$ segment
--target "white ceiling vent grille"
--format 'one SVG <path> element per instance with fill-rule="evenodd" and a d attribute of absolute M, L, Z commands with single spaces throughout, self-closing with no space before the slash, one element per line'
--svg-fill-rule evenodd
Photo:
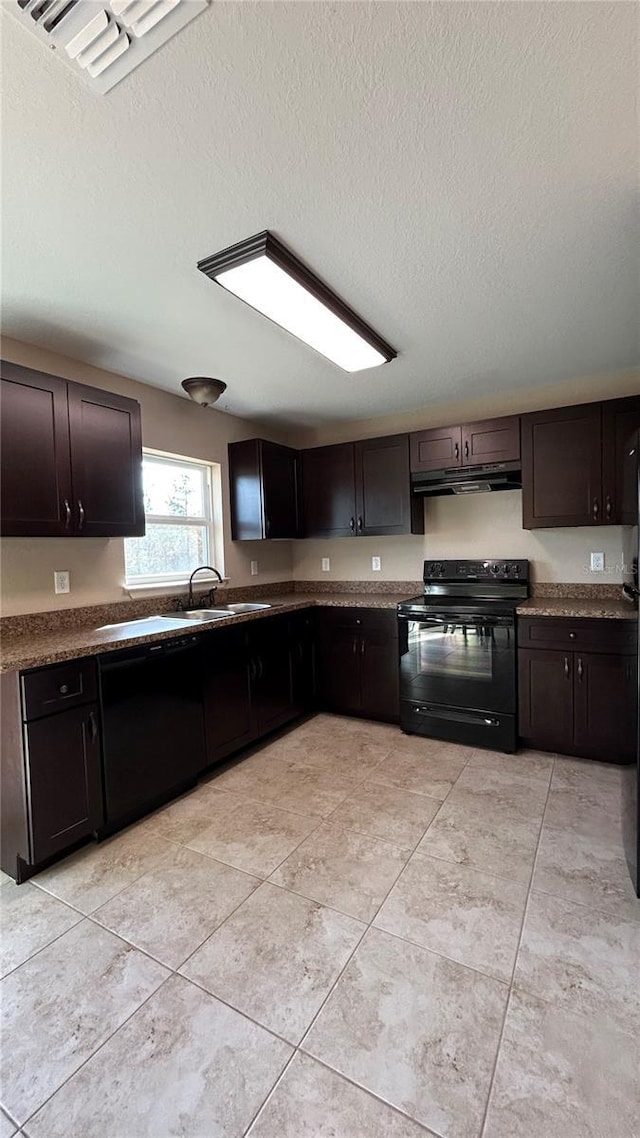
<path fill-rule="evenodd" d="M 86 0 L 14 0 L 6 6 L 34 36 L 53 50 L 97 92 L 106 93 L 208 6 L 209 0 Z"/>

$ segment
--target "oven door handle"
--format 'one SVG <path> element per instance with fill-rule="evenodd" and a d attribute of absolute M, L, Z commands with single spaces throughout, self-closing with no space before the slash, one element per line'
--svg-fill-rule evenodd
<path fill-rule="evenodd" d="M 424 616 L 416 614 L 398 613 L 398 619 L 426 626 L 437 627 L 453 626 L 458 627 L 506 627 L 513 626 L 514 622 L 512 618 L 506 616 L 498 617 L 485 614 L 451 614 L 444 616 Z"/>

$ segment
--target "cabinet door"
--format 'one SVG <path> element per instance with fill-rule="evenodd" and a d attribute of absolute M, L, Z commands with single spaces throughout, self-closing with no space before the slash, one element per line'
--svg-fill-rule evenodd
<path fill-rule="evenodd" d="M 261 442 L 261 461 L 263 496 L 264 537 L 270 539 L 280 539 L 295 538 L 299 536 L 298 509 L 299 452 L 290 448 L 267 442 Z"/>
<path fill-rule="evenodd" d="M 211 764 L 242 748 L 253 739 L 254 733 L 252 720 L 248 646 L 246 628 L 218 629 L 206 636 L 203 650 L 205 729 L 207 763 Z"/>
<path fill-rule="evenodd" d="M 637 464 L 637 434 L 640 429 L 640 397 L 614 401 L 603 404 L 603 432 L 604 442 L 603 463 L 604 523 L 636 525 L 638 520 Z"/>
<path fill-rule="evenodd" d="M 519 734 L 527 745 L 545 750 L 573 751 L 574 687 L 573 682 L 574 660 L 571 652 L 520 649 L 518 653 L 519 677 Z"/>
<path fill-rule="evenodd" d="M 39 720 L 25 727 L 25 757 L 30 808 L 31 860 L 36 863 L 68 848 L 80 839 L 93 833 L 102 823 L 101 759 L 96 705 L 89 705 Z"/>
<path fill-rule="evenodd" d="M 424 471 L 455 468 L 462 465 L 462 429 L 459 425 L 452 427 L 439 427 L 412 433 L 410 437 L 410 466 L 411 472 L 418 473 Z"/>
<path fill-rule="evenodd" d="M 356 527 L 359 536 L 397 535 L 414 532 L 424 532 L 424 507 L 421 499 L 413 498 L 411 494 L 409 462 L 409 441 L 407 435 L 398 435 L 360 441 L 356 445 L 356 498 L 357 504 Z"/>
<path fill-rule="evenodd" d="M 135 401 L 70 382 L 68 386 L 72 473 L 76 532 L 82 536 L 139 536 L 144 534 L 144 509 L 142 489 L 142 457 L 140 407 Z"/>
<path fill-rule="evenodd" d="M 362 705 L 361 686 L 361 660 L 359 624 L 346 613 L 343 620 L 331 610 L 319 610 L 318 617 L 317 656 L 318 660 L 318 696 L 320 704 L 324 709 L 345 713 L 359 713 Z"/>
<path fill-rule="evenodd" d="M 313 709 L 316 701 L 316 653 L 314 612 L 310 611 L 290 614 L 290 642 L 293 709 L 295 714 L 302 714 Z"/>
<path fill-rule="evenodd" d="M 64 536 L 72 532 L 71 481 L 67 395 L 67 384 L 64 380 L 2 361 L 0 424 L 1 428 L 0 515 L 1 532 L 5 536 Z"/>
<path fill-rule="evenodd" d="M 472 465 L 502 463 L 516 463 L 520 461 L 520 420 L 518 415 L 496 419 L 483 421 L 462 427 L 462 446 L 463 466 Z"/>
<path fill-rule="evenodd" d="M 602 433 L 600 404 L 590 404 L 522 416 L 523 528 L 528 529 L 547 527 L 598 525 L 603 519 L 602 488 Z"/>
<path fill-rule="evenodd" d="M 637 710 L 637 668 L 634 656 L 575 653 L 575 748 L 578 753 L 604 761 L 621 762 L 632 762 L 636 755 Z"/>
<path fill-rule="evenodd" d="M 292 692 L 289 629 L 287 616 L 283 615 L 279 617 L 268 617 L 256 622 L 249 631 L 249 638 L 252 673 L 252 708 L 256 732 L 259 737 L 274 729 L 293 717 L 294 709 Z"/>
<path fill-rule="evenodd" d="M 335 537 L 355 535 L 356 529 L 355 476 L 355 444 L 348 443 L 334 446 L 315 448 L 302 452 L 304 516 L 305 537 Z"/>
<path fill-rule="evenodd" d="M 397 636 L 387 631 L 380 629 L 363 633 L 360 638 L 361 670 L 361 690 L 362 694 L 361 713 L 369 718 L 399 721 L 399 661 Z"/>

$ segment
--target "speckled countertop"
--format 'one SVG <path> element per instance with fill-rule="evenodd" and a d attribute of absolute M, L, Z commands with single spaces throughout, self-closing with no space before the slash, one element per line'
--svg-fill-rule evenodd
<path fill-rule="evenodd" d="M 517 606 L 517 615 L 529 617 L 535 616 L 565 618 L 585 618 L 637 620 L 637 613 L 632 604 L 621 597 L 601 597 L 597 598 L 576 596 L 554 597 L 535 596 Z"/>
<path fill-rule="evenodd" d="M 91 624 L 64 626 L 55 630 L 33 631 L 27 629 L 4 632 L 0 654 L 0 672 L 28 669 L 72 659 L 194 634 L 198 635 L 232 625 L 263 619 L 278 613 L 292 612 L 318 605 L 332 607 L 360 607 L 394 609 L 400 601 L 417 594 L 415 589 L 410 593 L 376 593 L 330 592 L 284 594 L 274 591 L 275 595 L 255 595 L 250 599 L 272 604 L 272 608 L 254 613 L 235 615 L 213 622 L 196 623 L 192 626 L 149 634 L 130 628 L 99 629 L 106 622 L 103 611 Z M 164 606 L 158 605 L 155 611 L 162 612 Z"/>

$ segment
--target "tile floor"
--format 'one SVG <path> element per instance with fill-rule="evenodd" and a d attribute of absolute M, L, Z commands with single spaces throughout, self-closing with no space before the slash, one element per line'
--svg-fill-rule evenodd
<path fill-rule="evenodd" d="M 7 877 L 0 886 L 3 1047 L 0 1138 L 142 1138 L 426 1138 L 633 1138 L 640 1133 L 640 906 L 634 896 L 621 845 L 622 770 L 534 752 L 510 757 L 402 735 L 396 727 L 320 715 L 209 779 L 193 792 L 99 846 L 88 847 L 19 888 Z"/>

